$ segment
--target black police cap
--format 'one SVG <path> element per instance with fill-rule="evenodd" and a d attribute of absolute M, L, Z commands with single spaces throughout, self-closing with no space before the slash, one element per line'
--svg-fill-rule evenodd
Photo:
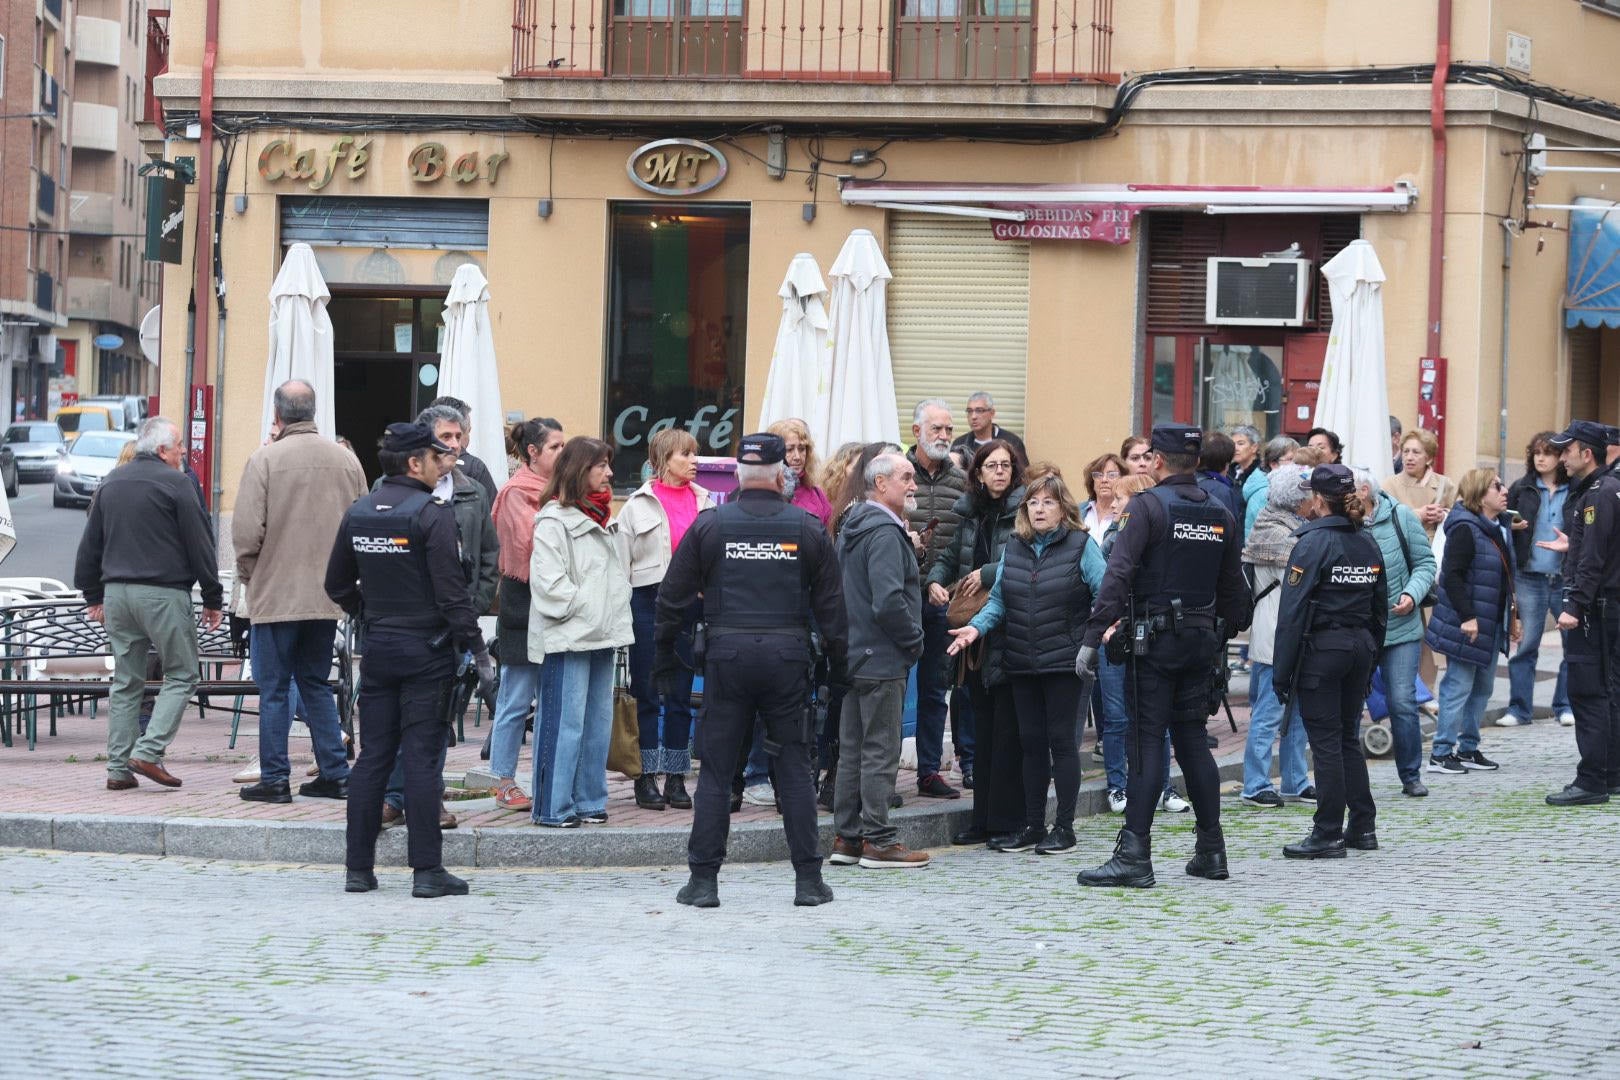
<path fill-rule="evenodd" d="M 427 425 L 401 422 L 388 425 L 381 443 L 381 448 L 386 451 L 407 453 L 426 448 L 430 448 L 440 452 L 451 452 L 451 447 L 439 441 Z"/>
<path fill-rule="evenodd" d="M 1326 464 L 1316 466 L 1310 475 L 1309 482 L 1311 490 L 1321 494 L 1336 497 L 1347 497 L 1356 491 L 1357 486 L 1353 471 L 1345 466 L 1337 464 Z"/>
<path fill-rule="evenodd" d="M 1556 447 L 1562 448 L 1574 442 L 1579 442 L 1595 449 L 1600 450 L 1611 444 L 1609 429 L 1597 422 L 1585 420 L 1573 420 L 1566 430 L 1552 437 L 1549 441 Z"/>
<path fill-rule="evenodd" d="M 779 464 L 785 460 L 785 441 L 779 436 L 768 433 L 758 433 L 743 436 L 737 455 L 737 460 L 740 464 L 761 465 Z"/>
<path fill-rule="evenodd" d="M 1151 450 L 1156 453 L 1197 455 L 1201 452 L 1202 440 L 1202 430 L 1196 426 L 1180 424 L 1157 425 L 1152 429 L 1150 441 Z"/>

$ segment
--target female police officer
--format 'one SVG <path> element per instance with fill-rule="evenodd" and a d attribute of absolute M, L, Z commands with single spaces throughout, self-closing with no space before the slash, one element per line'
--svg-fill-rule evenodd
<path fill-rule="evenodd" d="M 1312 831 L 1302 842 L 1284 847 L 1284 855 L 1291 858 L 1343 858 L 1348 847 L 1376 850 L 1375 811 L 1359 737 L 1360 715 L 1388 617 L 1388 600 L 1380 550 L 1375 540 L 1362 532 L 1363 508 L 1352 471 L 1341 465 L 1321 465 L 1312 470 L 1308 482 L 1312 495 L 1298 511 L 1308 522 L 1298 530 L 1282 586 L 1274 662 L 1277 695 L 1286 707 L 1290 698 L 1298 702 L 1316 768 L 1317 807 Z M 1347 803 L 1350 828 L 1344 826 Z"/>

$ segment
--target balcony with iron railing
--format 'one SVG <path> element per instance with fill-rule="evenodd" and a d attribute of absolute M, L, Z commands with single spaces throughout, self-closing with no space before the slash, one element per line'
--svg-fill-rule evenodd
<path fill-rule="evenodd" d="M 54 121 L 58 117 L 60 105 L 60 89 L 57 80 L 40 66 L 36 65 L 36 73 L 38 88 L 38 111 Z"/>
<path fill-rule="evenodd" d="M 35 168 L 33 171 L 35 193 L 34 204 L 36 221 L 47 224 L 54 220 L 57 202 L 57 186 L 51 176 Z"/>

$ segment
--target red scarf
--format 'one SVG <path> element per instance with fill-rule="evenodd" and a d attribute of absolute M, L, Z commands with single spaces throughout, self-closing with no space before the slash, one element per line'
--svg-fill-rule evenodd
<path fill-rule="evenodd" d="M 578 508 L 599 525 L 606 526 L 611 509 L 612 493 L 610 489 L 602 491 L 590 493 L 583 501 L 578 504 Z"/>

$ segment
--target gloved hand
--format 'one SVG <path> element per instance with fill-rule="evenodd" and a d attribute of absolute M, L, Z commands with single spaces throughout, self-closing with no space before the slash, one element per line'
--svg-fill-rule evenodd
<path fill-rule="evenodd" d="M 827 686 L 831 689 L 841 689 L 846 691 L 852 686 L 846 657 L 838 656 L 828 660 Z"/>
<path fill-rule="evenodd" d="M 486 649 L 475 654 L 474 664 L 478 677 L 478 694 L 487 704 L 494 701 L 498 684 L 498 678 L 493 659 Z"/>
<path fill-rule="evenodd" d="M 672 647 L 659 646 L 655 652 L 652 673 L 653 686 L 657 694 L 665 698 L 676 699 L 680 694 L 680 677 L 682 666 Z"/>
<path fill-rule="evenodd" d="M 1075 674 L 1083 678 L 1095 677 L 1098 665 L 1099 654 L 1095 647 L 1082 645 L 1078 651 L 1075 662 Z"/>

